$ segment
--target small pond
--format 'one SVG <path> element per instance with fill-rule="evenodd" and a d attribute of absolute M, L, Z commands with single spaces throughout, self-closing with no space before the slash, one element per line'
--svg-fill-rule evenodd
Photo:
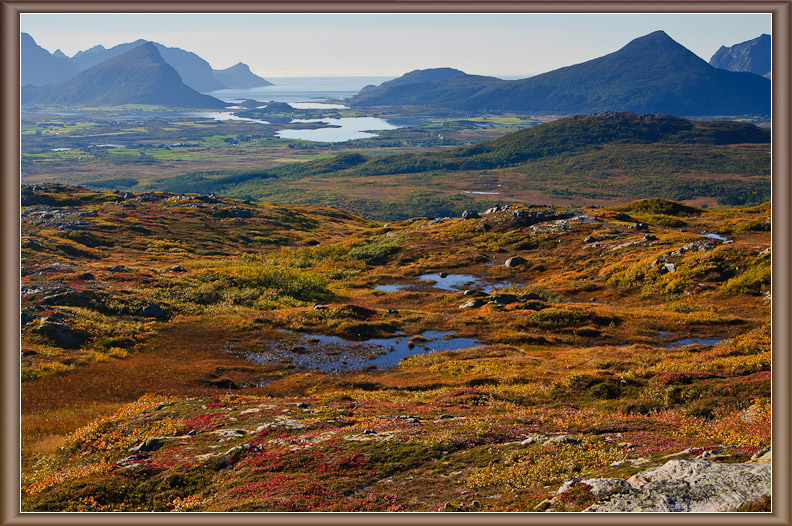
<path fill-rule="evenodd" d="M 340 337 L 315 334 L 300 334 L 282 330 L 285 341 L 272 341 L 262 350 L 245 354 L 248 359 L 264 364 L 290 364 L 301 369 L 316 369 L 332 372 L 336 372 L 370 366 L 385 368 L 395 366 L 402 359 L 408 356 L 435 351 L 443 351 L 464 349 L 482 345 L 479 341 L 473 338 L 454 337 L 454 331 L 427 331 L 417 336 L 398 335 L 390 338 L 376 338 L 360 341 L 348 340 Z"/>
<path fill-rule="evenodd" d="M 717 234 L 711 233 L 702 233 L 701 235 L 704 237 L 717 240 L 724 242 L 729 242 L 729 240 L 725 237 Z"/>
<path fill-rule="evenodd" d="M 495 290 L 514 285 L 511 283 L 498 283 L 485 285 L 482 279 L 470 274 L 446 274 L 444 278 L 440 273 L 432 273 L 419 276 L 419 279 L 423 281 L 431 281 L 435 282 L 432 286 L 439 289 L 457 292 L 472 288 L 479 288 L 489 294 Z"/>
<path fill-rule="evenodd" d="M 702 339 L 688 338 L 686 339 L 682 339 L 671 342 L 667 345 L 666 344 L 666 349 L 675 349 L 690 345 L 701 345 L 712 346 L 719 343 L 725 339 Z"/>
<path fill-rule="evenodd" d="M 431 287 L 454 292 L 460 292 L 472 288 L 477 288 L 489 294 L 498 289 L 516 285 L 513 283 L 503 283 L 487 284 L 479 277 L 469 274 L 450 274 L 430 273 L 419 276 L 419 280 L 429 282 Z M 405 284 L 381 284 L 374 286 L 375 290 L 387 292 L 392 292 L 416 287 L 415 285 Z"/>

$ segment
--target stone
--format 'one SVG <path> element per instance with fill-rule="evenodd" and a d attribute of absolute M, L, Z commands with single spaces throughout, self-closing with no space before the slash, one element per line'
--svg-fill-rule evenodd
<path fill-rule="evenodd" d="M 550 437 L 544 442 L 547 444 L 579 444 L 580 440 L 568 435 L 560 435 L 558 436 Z"/>
<path fill-rule="evenodd" d="M 166 319 L 167 315 L 164 311 L 159 305 L 155 304 L 149 304 L 142 308 L 142 315 L 149 318 L 162 319 Z"/>
<path fill-rule="evenodd" d="M 656 236 L 649 234 L 648 234 L 644 236 L 643 241 L 649 242 L 652 241 L 656 241 L 658 238 Z"/>
<path fill-rule="evenodd" d="M 107 268 L 108 271 L 115 273 L 122 273 L 133 272 L 133 270 L 123 265 L 118 265 L 111 267 Z"/>
<path fill-rule="evenodd" d="M 522 265 L 523 265 L 528 262 L 527 261 L 526 259 L 519 256 L 515 256 L 506 260 L 505 265 L 507 267 L 513 268 Z"/>
<path fill-rule="evenodd" d="M 473 210 L 464 210 L 462 214 L 462 218 L 466 220 L 468 219 L 472 219 L 479 218 L 481 217 L 479 213 L 477 211 Z"/>
<path fill-rule="evenodd" d="M 520 442 L 520 445 L 530 445 L 538 442 L 542 442 L 547 439 L 547 435 L 537 434 L 533 434 L 535 435 L 530 435 Z"/>
<path fill-rule="evenodd" d="M 437 416 L 435 420 L 451 419 L 455 417 L 451 414 L 449 414 L 445 413 L 447 414 L 442 414 Z"/>
<path fill-rule="evenodd" d="M 649 229 L 649 225 L 645 223 L 639 222 L 634 224 L 634 225 L 629 228 L 631 228 L 635 229 L 637 231 L 646 231 Z"/>
<path fill-rule="evenodd" d="M 770 464 L 772 461 L 772 450 L 768 448 L 760 451 L 753 455 L 748 463 L 765 464 Z"/>
<path fill-rule="evenodd" d="M 132 454 L 136 454 L 149 452 L 159 450 L 164 444 L 164 440 L 160 437 L 153 437 L 147 439 L 136 446 L 128 450 L 128 453 Z"/>
<path fill-rule="evenodd" d="M 66 324 L 50 322 L 45 321 L 35 328 L 34 332 L 43 336 L 55 345 L 64 348 L 78 348 L 88 339 L 81 333 L 74 330 Z"/>
<path fill-rule="evenodd" d="M 556 493 L 561 494 L 571 489 L 578 484 L 586 484 L 592 488 L 588 491 L 596 497 L 604 497 L 616 491 L 628 491 L 633 488 L 625 479 L 617 478 L 602 478 L 584 479 L 574 478 L 564 482 L 559 488 Z"/>
<path fill-rule="evenodd" d="M 225 457 L 231 460 L 238 460 L 240 457 L 250 453 L 260 452 L 261 448 L 257 446 L 245 443 L 246 444 L 240 444 L 232 447 L 220 456 Z"/>
<path fill-rule="evenodd" d="M 600 239 L 593 236 L 588 236 L 582 241 L 585 243 L 594 243 L 600 241 Z"/>
<path fill-rule="evenodd" d="M 305 409 L 310 408 L 310 404 L 303 402 L 301 402 L 296 405 L 297 408 Z"/>
<path fill-rule="evenodd" d="M 490 297 L 490 301 L 496 304 L 502 305 L 506 305 L 518 302 L 519 301 L 517 295 L 503 293 L 501 294 L 494 295 Z"/>
<path fill-rule="evenodd" d="M 35 316 L 26 311 L 21 311 L 21 324 L 23 327 L 28 324 L 31 323 L 36 320 Z"/>
<path fill-rule="evenodd" d="M 211 434 L 218 436 L 222 438 L 237 438 L 242 437 L 249 433 L 247 430 L 241 429 L 235 429 L 224 429 L 212 431 Z"/>
<path fill-rule="evenodd" d="M 675 273 L 676 271 L 676 265 L 673 263 L 666 263 L 661 267 L 665 272 L 670 273 Z"/>
<path fill-rule="evenodd" d="M 182 273 L 187 272 L 185 268 L 183 266 L 179 265 L 174 265 L 176 266 L 172 266 L 165 269 L 166 272 L 177 273 Z"/>
<path fill-rule="evenodd" d="M 614 488 L 614 492 L 588 507 L 585 512 L 718 512 L 735 510 L 745 503 L 757 501 L 771 494 L 772 485 L 771 464 L 727 463 L 717 463 L 699 459 L 691 460 L 675 459 L 632 476 L 626 482 L 630 485 Z"/>
<path fill-rule="evenodd" d="M 478 298 L 475 298 L 459 306 L 459 309 L 473 309 L 482 307 L 485 303 L 484 301 Z"/>

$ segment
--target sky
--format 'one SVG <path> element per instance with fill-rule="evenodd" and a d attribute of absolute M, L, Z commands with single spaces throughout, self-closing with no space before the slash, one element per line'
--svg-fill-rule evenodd
<path fill-rule="evenodd" d="M 497 76 L 528 76 L 579 63 L 616 51 L 634 39 L 659 29 L 706 61 L 723 45 L 729 46 L 771 33 L 770 13 L 672 14 L 334 14 L 220 14 L 177 14 L 21 13 L 20 29 L 33 37 L 39 45 L 51 52 L 59 49 L 69 56 L 99 44 L 108 47 L 142 38 L 196 53 L 218 70 L 242 62 L 248 64 L 253 72 L 263 77 L 314 76 L 397 76 L 416 69 L 451 67 L 473 74 Z"/>

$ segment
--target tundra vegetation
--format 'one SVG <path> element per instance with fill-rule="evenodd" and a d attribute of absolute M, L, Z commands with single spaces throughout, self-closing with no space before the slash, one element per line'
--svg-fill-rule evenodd
<path fill-rule="evenodd" d="M 743 463 L 770 446 L 770 203 L 736 207 L 703 207 L 655 198 L 606 207 L 511 204 L 454 217 L 414 218 L 383 223 L 349 212 L 312 205 L 283 205 L 200 194 L 86 189 L 57 183 L 22 188 L 22 508 L 34 511 L 580 511 L 600 499 L 586 483 L 555 494 L 567 479 L 624 478 L 675 459 L 703 457 L 723 463 Z M 410 338 L 411 353 L 392 367 L 373 363 L 396 351 L 366 341 Z M 465 288 L 441 288 L 425 275 L 470 275 L 477 280 Z M 473 347 L 431 351 L 454 338 L 474 338 Z M 769 498 L 743 503 L 742 511 L 769 510 Z"/>

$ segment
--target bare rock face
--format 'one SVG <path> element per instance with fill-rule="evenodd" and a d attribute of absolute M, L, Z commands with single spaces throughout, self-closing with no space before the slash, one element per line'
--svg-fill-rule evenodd
<path fill-rule="evenodd" d="M 771 494 L 771 467 L 770 463 L 758 464 L 738 463 L 734 464 L 716 463 L 703 460 L 671 460 L 665 464 L 639 473 L 626 480 L 627 484 L 613 485 L 615 492 L 590 506 L 584 512 L 713 512 L 733 510 L 748 502 L 753 502 Z M 588 484 L 594 486 L 589 479 Z"/>

